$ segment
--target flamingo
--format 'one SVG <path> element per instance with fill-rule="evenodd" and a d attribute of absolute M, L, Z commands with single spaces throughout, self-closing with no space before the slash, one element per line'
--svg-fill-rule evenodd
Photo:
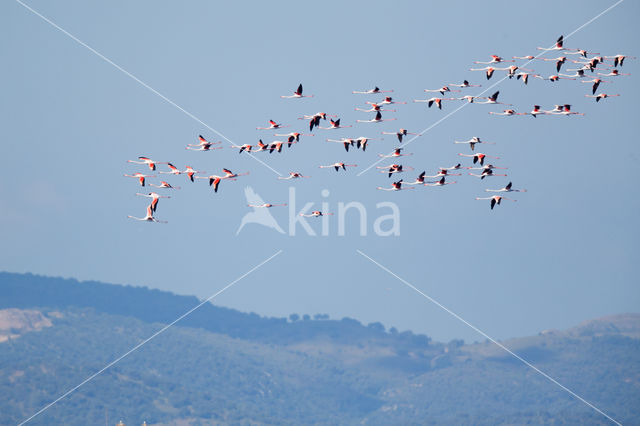
<path fill-rule="evenodd" d="M 194 175 L 197 173 L 206 173 L 203 171 L 198 171 L 194 170 L 191 166 L 187 166 L 185 171 L 181 173 L 187 174 L 188 177 L 191 182 L 194 182 Z"/>
<path fill-rule="evenodd" d="M 283 180 L 287 180 L 301 178 L 308 178 L 311 176 L 303 176 L 301 173 L 297 172 L 290 172 L 288 177 L 283 177 L 279 176 L 278 179 Z"/>
<path fill-rule="evenodd" d="M 438 169 L 443 170 L 454 170 L 465 169 L 469 169 L 469 167 L 462 167 L 460 163 L 459 163 L 455 165 L 450 167 L 441 167 Z"/>
<path fill-rule="evenodd" d="M 629 56 L 618 54 L 619 55 L 605 57 L 608 59 L 613 59 L 614 61 L 614 67 L 617 67 L 618 65 L 623 66 L 624 60 L 628 58 L 631 59 L 636 59 L 636 57 Z"/>
<path fill-rule="evenodd" d="M 176 189 L 178 190 L 182 188 L 180 187 L 175 187 L 164 181 L 161 181 L 160 185 L 152 184 L 154 183 L 149 183 L 149 186 L 157 187 L 157 188 Z"/>
<path fill-rule="evenodd" d="M 232 148 L 239 148 L 239 153 L 241 153 L 246 150 L 250 154 L 253 146 L 250 144 L 244 144 L 240 146 L 235 145 L 231 145 Z"/>
<path fill-rule="evenodd" d="M 476 69 L 471 68 L 468 70 L 473 71 L 486 71 L 485 76 L 486 74 L 486 79 L 489 80 L 493 75 L 496 70 L 507 70 L 510 68 L 496 68 L 488 66 L 484 68 Z"/>
<path fill-rule="evenodd" d="M 422 184 L 425 186 L 430 186 L 432 187 L 441 186 L 458 183 L 456 181 L 452 182 L 447 182 L 445 181 L 445 177 L 443 176 L 439 181 L 426 183 Z"/>
<path fill-rule="evenodd" d="M 480 163 L 480 165 L 484 165 L 484 159 L 487 158 L 500 159 L 500 157 L 489 156 L 485 154 L 481 153 L 469 154 L 465 154 L 459 153 L 458 155 L 460 156 L 473 158 L 473 164 Z"/>
<path fill-rule="evenodd" d="M 161 171 L 158 173 L 164 174 L 179 175 L 183 173 L 183 172 L 177 169 L 173 164 L 168 162 L 167 165 L 169 167 L 170 171 L 166 172 Z"/>
<path fill-rule="evenodd" d="M 500 205 L 501 201 L 504 199 L 504 200 L 517 201 L 512 199 L 495 195 L 497 196 L 487 197 L 476 197 L 476 200 L 491 200 L 490 206 L 491 204 L 491 206 L 492 211 L 496 204 Z"/>
<path fill-rule="evenodd" d="M 396 118 L 384 119 L 382 119 L 382 115 L 380 111 L 378 111 L 373 119 L 369 120 L 356 120 L 356 122 L 361 123 L 377 123 L 385 121 L 391 121 L 396 120 Z"/>
<path fill-rule="evenodd" d="M 406 104 L 406 102 L 399 102 L 393 101 L 392 97 L 390 96 L 386 96 L 382 101 L 378 102 L 375 103 L 378 105 L 383 105 L 402 104 Z M 365 102 L 368 104 L 372 104 L 372 102 Z"/>
<path fill-rule="evenodd" d="M 447 92 L 460 92 L 460 90 L 452 90 L 447 86 L 445 85 L 438 89 L 424 89 L 424 92 L 438 92 L 442 94 L 440 95 L 444 95 L 446 91 Z"/>
<path fill-rule="evenodd" d="M 491 58 L 493 58 L 489 61 L 474 61 L 475 64 L 492 64 L 506 62 L 515 62 L 512 60 L 505 60 L 501 57 L 496 55 L 491 55 Z"/>
<path fill-rule="evenodd" d="M 359 149 L 361 148 L 364 151 L 362 152 L 366 151 L 366 148 L 369 140 L 373 140 L 377 138 L 372 138 L 360 137 L 355 140 L 356 144 L 356 148 Z"/>
<path fill-rule="evenodd" d="M 290 132 L 292 133 L 284 134 L 274 134 L 274 136 L 282 137 L 286 137 L 289 139 L 288 141 L 295 139 L 295 141 L 299 142 L 300 138 L 300 136 L 314 136 L 314 134 L 303 134 L 296 132 Z"/>
<path fill-rule="evenodd" d="M 556 71 L 559 72 L 563 64 L 566 62 L 567 58 L 566 56 L 561 56 L 557 58 L 539 58 L 545 61 L 555 61 L 556 63 Z"/>
<path fill-rule="evenodd" d="M 461 176 L 461 174 L 455 174 L 457 173 L 451 174 L 449 173 L 447 169 L 440 169 L 436 175 L 429 176 L 425 176 L 423 177 L 432 178 L 439 178 L 447 176 Z"/>
<path fill-rule="evenodd" d="M 558 75 L 560 76 L 572 78 L 576 79 L 577 78 L 582 78 L 586 77 L 584 73 L 585 70 L 583 69 L 577 69 L 576 71 L 575 69 L 575 74 L 571 75 L 564 74 L 560 73 Z"/>
<path fill-rule="evenodd" d="M 515 75 L 518 80 L 522 79 L 523 83 L 526 85 L 528 84 L 528 80 L 529 76 L 536 77 L 540 78 L 541 76 L 538 74 L 532 74 L 524 72 L 520 72 Z"/>
<path fill-rule="evenodd" d="M 527 69 L 518 67 L 518 66 L 513 65 L 507 68 L 507 76 L 511 79 L 515 76 L 517 76 L 516 71 L 520 70 L 519 69 L 527 72 L 531 72 L 534 70 L 530 69 Z"/>
<path fill-rule="evenodd" d="M 258 143 L 256 151 L 253 152 L 258 152 L 265 151 L 269 150 L 269 145 L 263 143 L 263 142 L 260 138 Z"/>
<path fill-rule="evenodd" d="M 320 211 L 314 211 L 310 214 L 305 214 L 301 213 L 300 216 L 307 217 L 317 217 L 324 216 L 333 215 L 333 213 L 324 213 Z"/>
<path fill-rule="evenodd" d="M 217 149 L 222 149 L 222 147 L 213 147 L 214 143 L 206 142 L 207 143 L 196 145 L 199 147 L 195 148 L 190 145 L 186 146 L 185 148 L 186 150 L 201 151 L 209 151 Z"/>
<path fill-rule="evenodd" d="M 386 132 L 382 131 L 381 134 L 390 135 L 396 135 L 400 143 L 402 143 L 403 136 L 410 135 L 421 135 L 418 133 L 413 133 L 409 132 L 405 129 L 401 128 L 398 132 Z"/>
<path fill-rule="evenodd" d="M 485 189 L 486 192 L 527 192 L 527 190 L 525 189 L 513 189 L 512 186 L 512 182 L 510 182 L 503 188 L 495 190 L 489 189 Z"/>
<path fill-rule="evenodd" d="M 571 111 L 571 105 L 569 104 L 564 104 L 562 110 L 558 112 L 554 112 L 551 114 L 560 115 L 567 115 L 565 116 L 574 115 L 584 115 L 584 113 L 580 113 L 574 112 Z"/>
<path fill-rule="evenodd" d="M 354 91 L 351 93 L 356 94 L 369 94 L 386 93 L 390 93 L 394 91 L 392 90 L 380 90 L 379 87 L 376 86 L 375 88 L 370 90 L 364 91 Z"/>
<path fill-rule="evenodd" d="M 198 136 L 199 143 L 197 144 L 188 144 L 187 146 L 197 147 L 208 144 L 209 146 L 217 144 L 221 144 L 223 142 L 217 141 L 219 142 L 209 142 L 201 135 Z"/>
<path fill-rule="evenodd" d="M 285 142 L 281 141 L 274 141 L 269 144 L 269 153 L 271 153 L 276 150 L 279 154 L 282 150 L 282 148 Z M 292 143 L 296 143 L 294 142 L 293 141 L 288 143 L 289 147 L 290 147 Z"/>
<path fill-rule="evenodd" d="M 259 205 L 254 204 L 250 204 L 246 205 L 249 207 L 258 208 L 269 208 L 279 206 L 287 206 L 287 204 L 286 203 L 278 204 L 265 203 L 261 204 L 257 204 Z"/>
<path fill-rule="evenodd" d="M 482 87 L 482 85 L 472 85 L 467 81 L 469 80 L 464 80 L 462 84 L 449 84 L 449 86 L 460 87 L 460 88 L 477 87 Z"/>
<path fill-rule="evenodd" d="M 602 99 L 604 99 L 610 97 L 616 97 L 621 95 L 619 94 L 611 95 L 603 93 L 600 93 L 600 94 L 593 96 L 595 95 L 585 95 L 585 97 L 595 98 L 596 102 L 598 102 Z"/>
<path fill-rule="evenodd" d="M 330 127 L 318 127 L 321 129 L 328 130 L 332 129 L 347 128 L 352 127 L 351 125 L 347 126 L 341 126 L 340 123 L 340 119 L 335 120 L 335 121 L 331 119 L 330 122 Z"/>
<path fill-rule="evenodd" d="M 527 115 L 527 113 L 517 113 L 515 110 L 511 109 L 505 109 L 507 110 L 502 110 L 504 111 L 500 113 L 498 112 L 489 112 L 489 114 L 495 115 L 508 116 L 523 115 Z"/>
<path fill-rule="evenodd" d="M 213 187 L 215 192 L 217 193 L 219 185 L 221 181 L 227 179 L 232 180 L 236 180 L 236 179 L 225 176 L 211 175 L 212 176 L 204 177 L 196 176 L 197 179 L 208 179 L 209 185 Z"/>
<path fill-rule="evenodd" d="M 293 95 L 287 96 L 282 95 L 281 98 L 306 98 L 304 97 L 309 98 L 313 97 L 313 95 L 303 95 L 303 88 L 302 84 L 299 84 L 298 88 L 293 93 Z"/>
<path fill-rule="evenodd" d="M 314 126 L 315 127 L 319 127 L 320 121 L 322 119 L 326 121 L 326 118 L 328 114 L 323 112 L 319 112 L 313 115 L 303 115 L 303 117 L 299 117 L 298 119 L 310 120 L 309 121 L 309 126 L 310 130 L 308 131 L 312 131 Z M 333 115 L 330 116 L 334 117 Z"/>
<path fill-rule="evenodd" d="M 508 176 L 505 174 L 494 174 L 493 169 L 494 168 L 484 168 L 480 175 L 469 172 L 469 175 L 473 176 L 478 177 L 482 180 L 486 177 L 491 176 Z"/>
<path fill-rule="evenodd" d="M 147 212 L 145 217 L 141 218 L 136 217 L 129 215 L 128 218 L 129 218 L 141 221 L 146 221 L 160 223 L 168 223 L 167 221 L 163 221 L 156 219 L 153 215 L 153 211 L 151 206 L 150 204 L 147 208 Z"/>
<path fill-rule="evenodd" d="M 504 167 L 499 167 L 495 166 L 492 164 L 488 164 L 481 167 L 469 167 L 466 169 L 473 170 L 487 170 L 500 169 L 504 170 L 509 169 Z"/>
<path fill-rule="evenodd" d="M 278 129 L 288 127 L 290 126 L 283 126 L 283 125 L 272 120 L 269 120 L 270 127 L 258 127 L 255 129 L 259 130 L 263 130 Z"/>
<path fill-rule="evenodd" d="M 578 54 L 584 57 L 585 58 L 587 58 L 588 54 L 590 53 L 585 50 L 581 49 L 566 49 L 565 54 L 569 54 L 571 55 Z M 591 54 L 599 55 L 599 53 L 595 52 L 591 52 Z"/>
<path fill-rule="evenodd" d="M 509 105 L 509 106 L 512 104 L 507 104 L 500 102 L 497 101 L 500 91 L 497 91 L 486 99 L 488 100 L 484 102 L 475 102 L 478 104 L 496 104 Z"/>
<path fill-rule="evenodd" d="M 372 103 L 370 109 L 357 108 L 353 109 L 357 111 L 370 112 L 377 112 L 381 111 L 388 112 L 396 112 L 396 110 L 395 109 L 389 110 L 383 109 L 378 105 L 374 103 Z"/>
<path fill-rule="evenodd" d="M 149 194 L 136 193 L 136 195 L 145 197 L 152 198 L 150 205 L 152 212 L 156 212 L 159 198 L 172 198 L 169 196 L 162 196 L 154 192 L 147 193 Z"/>
<path fill-rule="evenodd" d="M 558 50 L 565 50 L 563 46 L 563 35 L 561 35 L 557 40 L 554 47 L 550 48 L 546 48 L 540 47 L 536 48 L 539 50 L 549 51 Z"/>
<path fill-rule="evenodd" d="M 539 105 L 534 105 L 532 111 L 528 114 L 531 114 L 535 119 L 537 116 L 538 115 L 545 115 L 549 114 L 549 112 L 541 110 Z"/>
<path fill-rule="evenodd" d="M 476 143 L 477 144 L 495 144 L 495 142 L 487 142 L 483 141 L 478 137 L 472 137 L 470 140 L 466 141 L 454 141 L 454 144 L 469 144 L 472 151 L 474 151 Z"/>
<path fill-rule="evenodd" d="M 618 73 L 620 72 L 616 69 L 612 69 L 609 73 L 605 74 L 599 73 L 596 75 L 613 77 L 622 76 L 629 76 L 632 74 L 624 73 Z"/>
<path fill-rule="evenodd" d="M 225 173 L 225 177 L 226 179 L 235 178 L 240 176 L 244 176 L 249 175 L 249 172 L 242 173 L 240 174 L 234 173 L 228 169 L 227 168 L 223 168 L 223 172 Z"/>
<path fill-rule="evenodd" d="M 393 164 L 389 166 L 377 166 L 378 169 L 382 169 L 380 173 L 388 173 L 388 177 L 391 177 L 392 174 L 397 173 L 401 173 L 405 171 L 403 167 L 403 165 Z M 413 170 L 413 168 L 411 167 L 407 167 L 407 170 Z"/>
<path fill-rule="evenodd" d="M 527 60 L 531 60 L 535 59 L 535 57 L 531 55 L 526 55 L 528 56 L 514 56 L 511 58 L 516 59 Z"/>
<path fill-rule="evenodd" d="M 141 173 L 136 173 L 132 175 L 124 174 L 125 177 L 129 177 L 136 178 L 139 180 L 141 186 L 145 187 L 145 179 L 151 177 L 155 177 L 155 175 L 145 175 Z"/>
<path fill-rule="evenodd" d="M 410 156 L 414 154 L 412 153 L 407 154 L 403 154 L 400 152 L 404 149 L 402 148 L 396 148 L 392 154 L 388 155 L 378 154 L 380 158 L 392 158 L 404 156 Z"/>
<path fill-rule="evenodd" d="M 457 100 L 465 100 L 469 103 L 474 103 L 475 101 L 475 99 L 488 99 L 485 97 L 480 97 L 468 95 L 458 98 L 454 98 Z"/>
<path fill-rule="evenodd" d="M 536 75 L 536 78 L 538 78 L 542 80 L 550 81 L 551 82 L 555 82 L 559 80 L 560 79 L 575 80 L 575 78 L 565 77 L 561 77 L 558 75 L 553 75 L 546 77 L 544 77 Z"/>
<path fill-rule="evenodd" d="M 128 160 L 127 161 L 127 162 L 137 164 L 144 164 L 148 165 L 149 169 L 153 171 L 157 170 L 156 169 L 156 164 L 168 164 L 165 162 L 158 162 L 154 161 L 147 157 L 146 157 L 141 156 L 137 159 L 142 161 Z"/>
<path fill-rule="evenodd" d="M 393 182 L 391 188 L 389 188 L 377 187 L 378 190 L 391 191 L 397 191 L 410 189 L 414 189 L 413 187 L 407 188 L 402 188 L 402 185 L 403 181 L 401 178 L 398 182 Z"/>
<path fill-rule="evenodd" d="M 407 185 L 413 185 L 424 184 L 426 171 L 422 171 L 424 172 L 420 173 L 414 182 L 409 182 L 403 184 Z"/>
<path fill-rule="evenodd" d="M 349 150 L 349 146 L 354 146 L 357 140 L 353 139 L 347 138 L 343 138 L 339 140 L 330 139 L 326 139 L 327 142 L 339 143 L 343 144 L 346 151 L 348 152 Z"/>
<path fill-rule="evenodd" d="M 456 100 L 456 98 L 442 98 L 435 97 L 428 99 L 424 100 L 418 99 L 420 100 L 413 100 L 413 102 L 424 102 L 428 103 L 428 107 L 431 108 L 431 106 L 435 103 L 439 109 L 442 109 L 442 101 L 445 100 Z"/>
<path fill-rule="evenodd" d="M 336 163 L 329 165 L 322 165 L 317 167 L 322 168 L 335 168 L 336 172 L 337 171 L 341 168 L 346 171 L 346 167 L 357 167 L 357 165 L 355 164 L 347 164 L 340 162 L 336 162 Z"/>

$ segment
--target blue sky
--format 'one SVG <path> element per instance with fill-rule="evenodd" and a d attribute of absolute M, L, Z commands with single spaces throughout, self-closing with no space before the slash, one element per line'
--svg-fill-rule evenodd
<path fill-rule="evenodd" d="M 373 115 L 352 110 L 381 96 L 351 95 L 351 91 L 377 86 L 394 89 L 394 99 L 410 102 L 383 116 L 399 120 L 330 132 L 319 130 L 284 152 L 259 157 L 282 174 L 296 169 L 313 178 L 299 181 L 278 181 L 274 173 L 246 155 L 228 148 L 206 154 L 183 150 L 201 134 L 213 142 L 221 138 L 15 2 L 2 2 L 0 13 L 3 94 L 0 101 L 2 128 L 0 183 L 0 270 L 147 286 L 205 298 L 280 249 L 283 253 L 214 300 L 216 304 L 267 315 L 328 313 L 335 318 L 349 317 L 429 334 L 436 339 L 484 339 L 355 252 L 358 248 L 489 334 L 499 339 L 567 326 L 598 316 L 639 310 L 640 295 L 634 268 L 638 261 L 637 133 L 638 60 L 628 60 L 620 71 L 633 74 L 602 86 L 600 91 L 623 95 L 597 103 L 584 97 L 591 86 L 575 81 L 531 81 L 527 87 L 512 79 L 499 84 L 500 100 L 527 112 L 535 102 L 550 110 L 554 104 L 569 103 L 586 117 L 494 117 L 486 113 L 503 107 L 470 104 L 406 147 L 413 155 L 402 162 L 417 170 L 402 177 L 409 181 L 420 171 L 455 164 L 469 148 L 451 142 L 477 136 L 497 142 L 478 150 L 502 158 L 492 162 L 508 168 L 509 177 L 482 180 L 462 175 L 456 185 L 392 193 L 374 190 L 391 182 L 377 171 L 356 174 L 398 144 L 392 137 L 372 142 L 367 152 L 345 152 L 340 145 L 324 143 L 325 137 L 379 137 L 382 130 L 424 130 L 460 104 L 446 101 L 442 112 L 410 101 L 429 97 L 422 90 L 468 79 L 484 88 L 464 90 L 474 95 L 503 76 L 501 71 L 489 81 L 469 67 L 493 54 L 505 56 L 537 54 L 536 46 L 550 46 L 560 34 L 568 34 L 615 2 L 555 2 L 553 9 L 534 4 L 446 2 L 395 3 L 385 2 L 243 4 L 202 2 L 50 2 L 32 1 L 27 4 L 238 144 L 275 140 L 271 132 L 254 130 L 271 119 L 303 129 L 296 117 L 321 111 L 338 114 L 346 126 Z M 247 208 L 243 190 L 248 184 L 269 202 L 287 202 L 290 185 L 296 188 L 297 205 L 326 202 L 334 212 L 339 202 L 359 201 L 367 207 L 369 236 L 360 237 L 357 215 L 348 215 L 346 236 L 338 236 L 335 215 L 328 237 L 287 236 L 253 224 L 234 235 Z M 252 173 L 234 182 L 224 182 L 215 196 L 202 180 L 193 185 L 183 176 L 168 180 L 184 188 L 160 203 L 156 217 L 170 221 L 167 225 L 138 223 L 126 215 L 143 216 L 146 200 L 133 195 L 143 189 L 121 174 L 145 170 L 125 162 L 141 155 L 215 173 L 223 167 Z M 568 39 L 564 45 L 609 54 L 636 55 L 638 3 L 626 1 Z M 373 220 L 385 212 L 374 207 L 381 201 L 395 201 L 401 210 L 400 236 L 381 238 L 372 233 Z M 483 189 L 503 187 L 510 180 L 528 192 L 492 211 L 474 197 L 487 195 Z M 316 166 L 338 161 L 360 165 L 342 174 Z M 312 99 L 283 100 L 301 82 Z M 554 74 L 552 62 L 536 61 L 529 66 L 544 75 Z M 277 221 L 286 228 L 288 210 L 271 209 Z M 320 221 L 311 222 L 319 234 Z"/>

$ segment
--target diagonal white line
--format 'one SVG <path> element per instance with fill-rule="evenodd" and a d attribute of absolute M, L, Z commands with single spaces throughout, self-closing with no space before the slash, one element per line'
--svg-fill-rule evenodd
<path fill-rule="evenodd" d="M 223 134 L 206 123 L 196 116 L 173 101 L 128 71 L 99 52 L 64 29 L 43 15 L 20 0 L 14 0 L 19 4 L 73 40 L 93 53 L 97 56 L 123 73 L 156 95 L 188 116 L 205 127 L 224 139 L 232 145 L 235 144 Z M 281 177 L 282 174 L 263 161 L 256 157 L 251 153 L 247 153 L 254 159 Z"/>
<path fill-rule="evenodd" d="M 438 120 L 408 140 L 402 147 L 405 147 L 424 134 L 470 104 L 470 102 L 466 102 L 454 110 Z M 568 34 L 568 35 L 564 37 L 565 40 L 584 28 L 623 2 L 625 0 L 618 0 L 618 1 Z M 509 77 L 507 75 L 482 91 L 473 97 L 478 97 L 497 86 Z M 356 175 L 360 176 L 381 162 L 385 158 L 381 158 Z M 530 60 L 523 64 L 520 68 L 524 67 L 536 59 L 548 52 L 544 50 L 543 51 Z M 388 155 L 390 155 L 395 151 L 391 151 Z M 555 44 L 555 43 L 549 47 L 552 48 Z"/>
<path fill-rule="evenodd" d="M 132 353 L 186 317 L 206 303 L 210 301 L 247 276 L 257 269 L 264 265 L 283 252 L 283 250 L 279 250 L 274 254 L 251 269 L 191 309 L 147 338 L 119 357 L 108 364 L 104 367 L 87 378 L 77 385 L 67 391 L 59 397 L 26 419 L 21 422 L 18 426 L 23 425 L 48 409 L 75 391 L 79 388 L 99 375 Z"/>
<path fill-rule="evenodd" d="M 614 423 L 621 426 L 621 424 L 591 403 L 586 400 L 526 360 L 512 351 L 496 340 L 463 318 L 411 284 L 360 250 L 355 251 L 397 279 L 401 282 L 421 295 L 481 335 L 538 373 L 570 394 Z"/>

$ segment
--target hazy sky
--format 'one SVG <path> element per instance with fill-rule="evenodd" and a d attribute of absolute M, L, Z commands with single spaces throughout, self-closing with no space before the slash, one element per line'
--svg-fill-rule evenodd
<path fill-rule="evenodd" d="M 535 79 L 526 86 L 514 79 L 499 83 L 500 99 L 520 111 L 568 103 L 585 117 L 498 117 L 487 114 L 504 106 L 468 105 L 407 146 L 402 164 L 416 169 L 401 176 L 410 181 L 421 171 L 470 161 L 457 156 L 470 148 L 452 142 L 476 136 L 496 142 L 476 149 L 502 158 L 490 162 L 508 168 L 506 178 L 456 177 L 457 185 L 397 192 L 376 191 L 392 181 L 376 170 L 355 176 L 398 144 L 394 137 L 372 142 L 365 153 L 324 142 L 327 137 L 375 136 L 403 127 L 420 132 L 462 104 L 446 100 L 442 111 L 410 101 L 432 96 L 422 91 L 467 79 L 484 87 L 463 90 L 475 95 L 504 76 L 501 70 L 489 81 L 469 67 L 495 53 L 506 58 L 537 54 L 536 46 L 550 46 L 560 34 L 569 34 L 615 2 L 552 2 L 553 8 L 534 3 L 492 2 L 294 2 L 284 3 L 140 2 L 28 1 L 29 5 L 237 144 L 272 141 L 274 132 L 255 130 L 271 119 L 293 126 L 284 132 L 304 129 L 300 116 L 321 111 L 339 115 L 348 130 L 318 131 L 280 154 L 255 154 L 281 173 L 297 170 L 313 178 L 281 182 L 275 173 L 251 158 L 230 148 L 204 153 L 184 150 L 200 133 L 213 142 L 222 138 L 13 1 L 0 4 L 1 107 L 0 232 L 0 269 L 150 287 L 206 298 L 280 249 L 283 253 L 215 299 L 216 304 L 266 315 L 327 313 L 334 318 L 350 317 L 425 333 L 438 340 L 483 338 L 357 253 L 358 248 L 489 334 L 500 339 L 574 325 L 591 317 L 640 310 L 637 276 L 640 206 L 637 188 L 638 60 L 627 60 L 620 71 L 633 74 L 602 85 L 599 91 L 623 96 L 598 102 L 585 97 L 591 86 L 577 81 L 548 82 Z M 235 236 L 242 217 L 249 211 L 243 192 L 247 185 L 271 203 L 289 202 L 289 187 L 295 187 L 297 210 L 308 202 L 325 203 L 335 213 L 339 202 L 361 202 L 367 209 L 367 237 L 360 236 L 356 212 L 348 213 L 345 236 L 338 236 L 338 216 L 329 216 L 329 235 L 310 237 L 299 226 L 294 237 L 251 223 Z M 215 195 L 204 181 L 188 182 L 186 176 L 164 178 L 183 188 L 160 202 L 156 216 L 167 225 L 135 222 L 126 215 L 143 216 L 147 200 L 134 194 L 149 191 L 122 174 L 149 170 L 126 162 L 142 155 L 217 174 L 224 167 L 251 174 L 223 184 Z M 627 0 L 566 40 L 565 46 L 603 53 L 637 55 L 639 4 Z M 410 102 L 383 116 L 398 121 L 356 125 L 355 119 L 370 119 L 373 114 L 353 110 L 381 97 L 350 94 L 377 86 L 394 89 L 393 99 Z M 373 234 L 374 219 L 390 212 L 375 205 L 393 200 L 400 209 L 400 236 L 380 237 Z M 488 201 L 475 201 L 488 188 L 500 188 L 510 181 L 529 192 L 508 194 L 518 203 L 505 202 L 491 212 Z M 300 84 L 315 98 L 290 100 L 279 98 Z M 535 61 L 527 66 L 546 76 L 555 73 L 553 62 Z M 359 165 L 342 173 L 316 167 L 338 161 Z M 287 208 L 272 208 L 271 213 L 286 231 L 289 214 Z M 322 220 L 309 221 L 319 235 Z"/>

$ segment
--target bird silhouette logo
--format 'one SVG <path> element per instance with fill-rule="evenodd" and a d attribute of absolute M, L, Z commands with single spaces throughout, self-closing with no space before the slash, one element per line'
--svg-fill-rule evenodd
<path fill-rule="evenodd" d="M 271 213 L 268 208 L 264 208 L 252 207 L 252 211 L 244 215 L 241 221 L 241 223 L 236 233 L 237 236 L 246 224 L 253 223 L 259 224 L 269 228 L 271 228 L 282 234 L 286 233 L 279 225 Z M 254 191 L 252 187 L 246 186 L 244 191 L 248 206 L 249 205 L 264 205 L 265 201 Z"/>

